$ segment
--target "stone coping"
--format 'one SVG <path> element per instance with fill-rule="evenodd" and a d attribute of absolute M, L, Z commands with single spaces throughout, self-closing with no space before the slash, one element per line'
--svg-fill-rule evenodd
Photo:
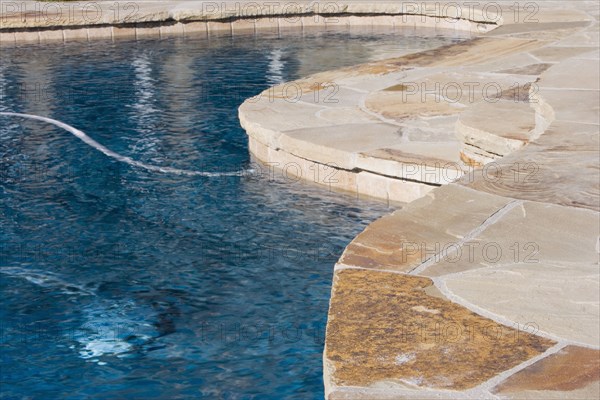
<path fill-rule="evenodd" d="M 345 25 L 419 26 L 472 31 L 481 35 L 455 45 L 315 75 L 292 83 L 302 90 L 303 97 L 290 103 L 285 95 L 250 99 L 240 109 L 240 120 L 248 132 L 250 151 L 262 161 L 299 165 L 299 175 L 317 168 L 338 174 L 334 180 L 316 182 L 361 195 L 411 203 L 370 225 L 347 247 L 335 268 L 324 356 L 324 376 L 327 399 L 427 399 L 431 398 L 592 399 L 600 397 L 600 313 L 598 255 L 600 251 L 599 122 L 599 7 L 594 1 L 523 3 L 516 14 L 513 1 L 493 2 L 500 8 L 490 9 L 485 2 L 453 22 L 437 9 L 406 9 L 406 3 L 336 2 L 337 10 L 315 10 L 323 3 L 299 2 L 301 10 L 276 9 L 252 14 L 220 7 L 207 11 L 205 2 L 141 2 L 133 19 L 107 17 L 95 23 L 81 19 L 65 24 L 23 20 L 22 16 L 3 18 L 0 33 L 1 44 L 20 43 L 29 33 L 34 41 L 69 40 L 79 33 L 81 39 L 117 38 L 128 29 L 127 35 L 157 35 L 218 32 L 235 33 L 236 29 L 283 29 L 293 18 L 302 29 L 312 26 Z M 314 101 L 315 95 L 334 88 L 339 101 L 329 104 Z M 102 11 L 109 9 L 109 2 L 99 2 Z"/>
<path fill-rule="evenodd" d="M 241 105 L 240 119 L 249 136 L 250 150 L 258 159 L 279 165 L 308 179 L 317 167 L 337 171 L 335 180 L 317 182 L 346 192 L 410 204 L 373 223 L 348 246 L 335 268 L 324 357 L 324 374 L 327 399 L 497 399 L 600 399 L 600 280 L 599 274 L 600 232 L 599 115 L 600 109 L 598 4 L 580 0 L 570 4 L 551 2 L 539 4 L 535 21 L 504 19 L 495 29 L 458 44 L 310 76 L 269 90 Z M 340 101 L 330 104 L 315 101 L 314 92 L 326 93 L 333 86 Z M 289 102 L 284 89 L 291 86 L 302 89 L 302 97 Z M 499 2 L 504 13 L 510 14 L 512 3 Z"/>
<path fill-rule="evenodd" d="M 198 1 L 154 1 L 150 0 L 128 1 L 36 2 L 27 0 L 22 2 L 3 2 L 1 11 L 0 44 L 31 42 L 89 40 L 110 38 L 156 36 L 161 37 L 190 34 L 233 33 L 244 30 L 302 28 L 328 25 L 333 26 L 363 25 L 408 26 L 423 25 L 479 31 L 486 31 L 503 19 L 495 9 L 483 11 L 475 7 L 456 7 L 454 2 L 429 2 L 415 3 L 384 1 L 375 3 L 363 1 L 307 1 L 259 2 L 247 0 L 218 2 Z"/>

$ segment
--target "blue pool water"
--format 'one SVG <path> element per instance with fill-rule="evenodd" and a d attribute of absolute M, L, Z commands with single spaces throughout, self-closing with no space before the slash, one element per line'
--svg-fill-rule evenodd
<path fill-rule="evenodd" d="M 310 399 L 323 398 L 321 358 L 333 265 L 349 241 L 371 221 L 389 210 L 385 205 L 355 199 L 273 174 L 254 173 L 243 176 L 190 177 L 146 171 L 109 158 L 65 131 L 45 123 L 0 116 L 0 298 L 1 397 L 8 399 Z M 406 48 L 426 48 L 461 39 L 400 33 L 388 34 L 330 32 L 280 37 L 273 35 L 81 43 L 5 48 L 0 63 L 0 111 L 24 112 L 58 119 L 83 131 L 112 150 L 145 163 L 199 171 L 238 171 L 252 167 L 245 135 L 237 119 L 237 107 L 245 99 L 272 85 L 318 71 L 361 62 Z"/>

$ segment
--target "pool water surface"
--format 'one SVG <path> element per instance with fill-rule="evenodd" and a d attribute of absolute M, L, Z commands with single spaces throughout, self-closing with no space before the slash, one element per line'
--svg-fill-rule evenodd
<path fill-rule="evenodd" d="M 43 399 L 322 399 L 322 353 L 333 266 L 348 242 L 369 223 L 390 210 L 385 204 L 356 199 L 274 174 L 250 173 L 239 176 L 186 176 L 147 171 L 110 158 L 61 129 L 43 122 L 0 116 L 0 307 L 1 397 Z M 327 32 L 302 34 L 91 42 L 3 48 L 0 64 L 0 111 L 22 112 L 54 118 L 77 128 L 113 151 L 148 164 L 198 171 L 223 172 L 257 170 L 248 153 L 246 135 L 239 125 L 237 110 L 242 101 L 273 85 L 327 69 L 360 63 L 411 49 L 431 48 L 463 39 L 415 32 Z"/>

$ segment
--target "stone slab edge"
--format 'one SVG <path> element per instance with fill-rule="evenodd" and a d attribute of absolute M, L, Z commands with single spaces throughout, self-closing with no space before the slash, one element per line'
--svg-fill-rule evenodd
<path fill-rule="evenodd" d="M 251 30 L 250 22 L 256 27 L 273 28 L 335 25 L 336 16 L 386 17 L 395 16 L 421 16 L 422 25 L 431 26 L 429 19 L 446 22 L 447 28 L 457 29 L 486 30 L 490 27 L 502 24 L 502 16 L 488 10 L 484 13 L 481 9 L 470 7 L 460 7 L 460 18 L 448 8 L 446 13 L 427 7 L 425 2 L 416 9 L 412 3 L 394 2 L 369 3 L 361 1 L 329 2 L 325 3 L 302 1 L 296 2 L 266 3 L 261 7 L 257 2 L 224 3 L 193 1 L 184 2 L 148 1 L 123 3 L 104 1 L 90 3 L 48 2 L 3 2 L 0 12 L 0 40 L 1 44 L 51 40 L 65 41 L 116 38 L 122 36 L 162 36 L 168 34 L 185 34 L 187 26 L 189 32 L 202 30 L 198 23 L 213 23 L 214 30 L 234 30 L 237 24 Z M 395 24 L 392 20 L 382 18 L 377 24 Z M 455 22 L 459 20 L 470 22 L 468 29 Z M 353 22 L 362 25 L 360 18 Z M 205 31 L 212 30 L 209 24 Z"/>

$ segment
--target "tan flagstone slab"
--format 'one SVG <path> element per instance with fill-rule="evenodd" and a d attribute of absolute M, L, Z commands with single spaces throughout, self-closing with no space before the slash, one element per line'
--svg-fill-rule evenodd
<path fill-rule="evenodd" d="M 393 144 L 387 147 L 358 153 L 355 165 L 362 170 L 374 172 L 383 175 L 408 180 L 417 180 L 421 182 L 433 184 L 445 184 L 457 180 L 463 175 L 465 168 L 458 156 L 460 152 L 460 145 L 457 141 L 444 143 L 416 142 L 407 142 L 400 144 Z"/>
<path fill-rule="evenodd" d="M 493 101 L 482 101 L 470 107 L 464 112 L 460 114 L 456 127 L 456 133 L 461 142 L 474 147 L 479 150 L 489 158 L 495 159 L 508 154 L 522 147 L 530 141 L 536 127 L 536 119 L 535 110 L 526 102 L 518 102 L 511 100 L 498 99 Z M 462 152 L 471 159 L 476 159 L 476 154 L 470 151 L 468 145 Z"/>
<path fill-rule="evenodd" d="M 564 265 L 571 264 L 587 268 L 598 263 L 598 231 L 600 224 L 600 215 L 594 211 L 533 202 L 525 202 L 512 210 L 491 226 L 486 229 L 479 237 L 482 241 L 499 243 L 504 251 L 499 263 L 515 263 L 523 261 L 530 255 L 532 262 L 537 259 L 541 263 L 545 262 Z M 515 254 L 509 247 L 516 242 L 523 246 L 530 242 L 535 244 L 535 250 L 523 251 L 515 259 Z"/>
<path fill-rule="evenodd" d="M 504 326 L 473 313 L 441 297 L 429 279 L 392 273 L 351 269 L 342 269 L 335 272 L 326 338 L 325 363 L 332 386 L 368 387 L 384 382 L 388 387 L 446 389 L 462 390 L 475 387 L 498 374 L 540 354 L 553 345 L 552 341 Z"/>
<path fill-rule="evenodd" d="M 319 185 L 327 187 L 329 189 L 334 189 L 357 196 L 357 174 L 343 169 L 338 169 L 333 166 L 318 163 L 314 161 L 305 159 L 281 150 L 276 150 L 250 138 L 251 147 L 261 150 L 254 155 L 262 161 L 268 163 L 268 167 L 265 171 L 265 174 L 271 168 L 277 169 L 281 175 L 291 184 L 293 184 L 302 180 Z"/>
<path fill-rule="evenodd" d="M 318 118 L 329 122 L 332 124 L 344 124 L 377 123 L 382 122 L 374 116 L 364 112 L 357 106 L 352 107 L 326 108 L 319 111 L 315 114 Z"/>
<path fill-rule="evenodd" d="M 534 265 L 542 274 L 546 264 L 551 270 L 560 264 L 564 270 L 580 268 L 584 271 L 597 271 L 598 255 L 598 215 L 588 211 L 536 203 L 527 203 L 520 205 L 482 232 L 470 238 L 459 246 L 452 246 L 440 251 L 433 264 L 420 273 L 425 276 L 434 277 L 456 274 L 462 272 L 487 268 L 489 273 L 495 273 L 494 267 L 525 267 Z"/>
<path fill-rule="evenodd" d="M 371 111 L 382 115 L 386 118 L 402 122 L 403 119 L 457 114 L 465 111 L 465 106 L 471 106 L 481 101 L 496 103 L 498 98 L 504 91 L 509 90 L 517 85 L 524 85 L 531 82 L 531 78 L 520 75 L 503 75 L 484 73 L 477 73 L 470 71 L 466 73 L 458 70 L 450 72 L 432 74 L 421 79 L 413 80 L 407 79 L 382 91 L 372 93 L 366 98 L 365 105 Z"/>
<path fill-rule="evenodd" d="M 503 70 L 508 70 L 517 68 L 521 68 L 526 66 L 540 63 L 541 61 L 535 57 L 529 52 L 523 52 L 505 56 L 500 58 L 491 58 L 475 65 L 461 67 L 461 70 L 466 71 L 473 71 L 478 73 L 483 72 L 495 72 Z"/>
<path fill-rule="evenodd" d="M 541 32 L 562 31 L 575 32 L 590 25 L 590 20 L 580 20 L 578 21 L 544 22 L 521 23 L 515 24 L 505 24 L 495 29 L 487 34 L 489 36 L 510 35 L 534 32 Z"/>
<path fill-rule="evenodd" d="M 400 83 L 408 77 L 409 72 L 413 70 L 400 68 L 396 71 L 381 75 L 372 76 L 341 74 L 337 76 L 329 74 L 329 82 L 333 80 L 340 85 L 351 88 L 358 91 L 361 91 L 366 94 L 375 91 L 382 90 L 386 88 Z M 418 77 L 428 74 L 426 72 L 420 72 Z M 321 76 L 321 74 L 317 74 L 317 76 Z"/>
<path fill-rule="evenodd" d="M 0 45 L 14 45 L 15 43 L 15 34 L 14 32 L 10 32 L 0 31 Z"/>
<path fill-rule="evenodd" d="M 535 363 L 513 375 L 494 388 L 494 392 L 506 398 L 517 399 L 590 399 L 597 398 L 600 394 L 598 382 L 600 378 L 600 351 L 576 346 L 567 346 L 559 351 Z"/>
<path fill-rule="evenodd" d="M 573 122 L 566 122 L 556 121 L 546 129 L 542 135 L 529 145 L 529 150 L 533 151 L 562 152 L 570 152 L 585 151 L 589 152 L 600 151 L 600 126 L 596 125 Z M 571 157 L 577 156 L 572 153 Z"/>
<path fill-rule="evenodd" d="M 39 43 L 40 39 L 40 34 L 38 31 L 33 29 L 26 30 L 28 31 L 15 32 L 15 39 L 17 43 L 23 42 L 24 43 Z"/>
<path fill-rule="evenodd" d="M 526 400 L 589 400 L 593 399 L 595 400 L 599 398 L 600 388 L 600 383 L 596 381 L 583 388 L 565 391 L 557 390 L 541 390 L 537 391 L 533 390 L 525 390 L 520 392 L 510 393 L 503 393 L 500 395 L 502 399 Z"/>
<path fill-rule="evenodd" d="M 520 150 L 477 170 L 461 179 L 460 184 L 478 190 L 502 196 L 600 211 L 600 171 L 598 167 L 599 150 L 598 145 L 598 126 L 594 125 L 555 121 L 548 129 L 548 136 L 543 135 L 539 138 L 540 144 L 535 142 Z M 571 142 L 575 147 L 566 147 Z"/>
<path fill-rule="evenodd" d="M 402 57 L 397 60 L 393 60 L 393 63 L 402 66 L 425 66 L 430 67 L 474 65 L 487 63 L 492 58 L 502 58 L 541 47 L 547 44 L 543 41 L 532 39 L 496 38 L 490 37 L 479 37 L 474 39 L 457 44 L 445 46 L 436 49 Z"/>
<path fill-rule="evenodd" d="M 509 74 L 530 75 L 537 76 L 544 72 L 553 65 L 552 64 L 546 63 L 534 63 L 536 64 L 531 64 L 523 66 L 508 69 L 497 71 L 499 73 Z"/>
<path fill-rule="evenodd" d="M 68 22 L 74 25 L 108 23 L 121 23 L 154 22 L 172 19 L 179 21 L 206 20 L 221 20 L 238 17 L 248 19 L 258 15 L 274 17 L 284 15 L 290 18 L 300 16 L 307 19 L 307 26 L 311 23 L 324 23 L 336 18 L 330 14 L 360 14 L 365 15 L 365 22 L 371 19 L 374 21 L 385 20 L 389 14 L 401 14 L 411 10 L 404 10 L 404 5 L 389 1 L 376 3 L 360 1 L 347 1 L 332 3 L 316 3 L 306 0 L 292 2 L 261 4 L 246 0 L 238 2 L 209 3 L 198 1 L 150 1 L 137 3 L 134 13 L 121 5 L 120 13 L 115 12 L 113 2 L 97 2 L 92 10 L 100 14 L 91 19 L 81 11 L 87 6 L 75 4 L 70 8 L 75 11 Z M 50 26 L 54 24 L 67 22 L 61 16 L 65 13 L 64 6 L 62 12 L 60 5 L 44 6 L 44 13 L 48 18 L 24 18 L 21 13 L 7 12 L 6 26 L 13 28 L 32 26 Z M 480 7 L 472 7 L 468 10 L 461 8 L 461 17 L 466 18 L 475 14 L 478 21 L 487 22 L 497 21 L 498 17 L 494 11 L 483 13 Z M 444 23 L 447 19 L 433 18 L 440 17 L 435 9 L 431 11 L 432 2 L 419 18 L 423 20 L 439 20 Z M 22 4 L 29 10 L 35 9 L 35 2 L 23 0 Z M 411 12 L 422 13 L 418 9 Z"/>
<path fill-rule="evenodd" d="M 150 38 L 154 37 L 155 38 L 160 37 L 160 26 L 158 25 L 153 25 L 144 24 L 136 26 L 135 30 L 136 38 Z"/>
<path fill-rule="evenodd" d="M 407 203 L 421 198 L 435 188 L 435 186 L 423 185 L 422 183 L 392 179 L 384 176 L 366 171 L 360 171 L 356 176 L 356 197 L 360 198 L 369 196 L 374 198 L 383 199 L 390 204 L 396 202 Z"/>
<path fill-rule="evenodd" d="M 440 253 L 446 247 L 456 245 L 467 235 L 482 224 L 511 200 L 494 196 L 452 185 L 439 188 L 406 206 L 402 209 L 371 224 L 349 244 L 340 260 L 341 263 L 352 266 L 408 272 Z"/>
<path fill-rule="evenodd" d="M 531 138 L 531 133 L 535 127 L 535 110 L 526 102 L 518 102 L 510 100 L 499 99 L 492 101 L 484 101 L 474 104 L 459 116 L 459 123 L 464 126 L 480 132 L 480 137 L 487 134 L 503 140 L 501 146 L 495 148 L 490 144 L 490 151 L 504 155 L 518 149 Z M 475 144 L 488 149 L 486 145 L 478 143 L 474 137 Z M 460 138 L 464 140 L 467 138 Z"/>
<path fill-rule="evenodd" d="M 401 93 L 387 92 L 379 92 L 369 95 L 365 106 L 371 111 L 379 114 L 388 119 L 400 122 L 406 119 L 411 118 L 438 116 L 446 116 L 460 113 L 463 109 L 462 105 L 449 103 L 441 100 L 432 95 L 422 99 L 421 95 L 408 95 L 399 91 Z"/>
<path fill-rule="evenodd" d="M 600 60 L 576 59 L 570 59 L 564 61 L 559 64 L 552 67 L 541 76 L 540 87 L 544 88 L 565 89 L 600 90 L 600 77 L 596 72 L 600 70 Z"/>
<path fill-rule="evenodd" d="M 463 272 L 443 278 L 446 285 L 451 292 L 469 302 L 505 318 L 523 325 L 530 323 L 547 333 L 566 339 L 595 346 L 600 346 L 600 299 L 598 267 L 598 252 L 600 216 L 595 212 L 539 203 L 524 203 L 510 211 L 499 220 L 469 241 L 460 251 L 445 255 L 441 263 L 428 268 L 424 273 L 429 276 Z"/>
<path fill-rule="evenodd" d="M 282 18 L 268 17 L 270 18 L 255 18 L 254 23 L 257 33 L 262 34 L 272 33 L 275 34 L 279 32 L 282 24 Z"/>
<path fill-rule="evenodd" d="M 597 28 L 594 30 L 590 30 L 576 34 L 577 35 L 572 35 L 556 43 L 559 46 L 586 46 L 584 47 L 592 46 L 596 46 L 596 47 L 600 45 L 600 39 Z"/>
<path fill-rule="evenodd" d="M 282 132 L 300 129 L 325 127 L 334 125 L 333 123 L 324 119 L 320 119 L 315 117 L 318 112 L 324 109 L 324 107 L 307 103 L 295 103 L 289 102 L 283 99 L 271 99 L 268 93 L 263 93 L 251 100 L 243 103 L 239 110 L 239 116 L 242 127 L 245 128 L 249 135 L 253 136 L 262 143 L 277 149 L 279 146 L 277 141 Z"/>
<path fill-rule="evenodd" d="M 452 116 L 437 116 L 429 118 L 415 119 L 411 119 L 403 121 L 402 126 L 403 135 L 411 142 L 417 142 L 421 143 L 426 142 L 438 143 L 459 142 L 453 130 L 448 128 L 455 126 L 458 117 L 454 115 Z"/>
<path fill-rule="evenodd" d="M 231 30 L 233 34 L 240 32 L 255 32 L 256 28 L 256 23 L 254 19 L 239 19 L 231 22 Z"/>
<path fill-rule="evenodd" d="M 600 49 L 596 49 L 596 50 L 585 52 L 579 55 L 574 57 L 575 59 L 594 60 L 600 60 Z"/>
<path fill-rule="evenodd" d="M 310 158 L 321 163 L 335 165 L 339 168 L 350 169 L 356 168 L 355 153 L 359 151 L 373 149 L 396 143 L 401 138 L 401 129 L 394 125 L 379 123 L 371 123 L 367 124 L 346 124 L 285 131 L 278 139 L 279 146 L 285 148 L 289 152 L 301 157 L 307 157 L 310 153 Z"/>
<path fill-rule="evenodd" d="M 553 265 L 543 262 L 532 264 L 515 264 L 511 266 L 474 270 L 444 279 L 449 291 L 474 305 L 523 326 L 529 326 L 553 336 L 593 346 L 599 346 L 599 309 L 598 289 L 600 282 L 598 278 L 598 265 L 576 268 L 570 265 Z M 528 256 L 534 254 L 535 242 L 517 243 L 514 247 L 521 246 L 521 252 L 529 252 Z M 491 258 L 495 257 L 496 248 L 488 250 Z M 503 251 L 513 251 L 503 247 Z"/>
<path fill-rule="evenodd" d="M 232 22 L 212 21 L 207 21 L 208 36 L 227 36 L 231 35 L 232 31 Z"/>
<path fill-rule="evenodd" d="M 540 61 L 545 62 L 559 62 L 569 58 L 583 54 L 595 49 L 596 48 L 592 46 L 588 47 L 577 47 L 555 46 L 548 46 L 538 49 L 534 50 L 530 52 L 533 56 L 537 57 Z"/>
<path fill-rule="evenodd" d="M 396 143 L 386 148 L 381 148 L 361 153 L 364 157 L 363 162 L 369 158 L 385 160 L 403 163 L 415 163 L 438 167 L 442 167 L 445 165 L 453 165 L 459 162 L 458 152 L 459 150 L 459 141 L 440 141 L 434 142 L 429 142 L 407 141 L 400 144 Z"/>
<path fill-rule="evenodd" d="M 366 94 L 345 87 L 333 82 L 321 82 L 314 80 L 313 87 L 307 88 L 299 84 L 291 83 L 284 86 L 278 86 L 274 88 L 274 95 L 280 98 L 284 98 L 294 102 L 299 101 L 311 104 L 332 108 L 352 107 L 361 103 Z M 332 54 L 328 53 L 323 55 L 326 58 L 330 58 Z"/>
<path fill-rule="evenodd" d="M 518 18 L 512 18 L 508 20 L 530 25 L 535 24 L 557 23 L 561 24 L 566 23 L 579 23 L 583 21 L 592 21 L 593 19 L 589 13 L 585 8 L 594 3 L 586 3 L 582 1 L 578 3 L 574 3 L 575 7 L 563 7 L 563 3 L 559 2 L 548 1 L 544 2 L 536 3 L 536 7 L 532 7 L 522 8 Z M 507 17 L 514 11 L 514 3 L 503 3 L 504 10 L 508 12 Z"/>

